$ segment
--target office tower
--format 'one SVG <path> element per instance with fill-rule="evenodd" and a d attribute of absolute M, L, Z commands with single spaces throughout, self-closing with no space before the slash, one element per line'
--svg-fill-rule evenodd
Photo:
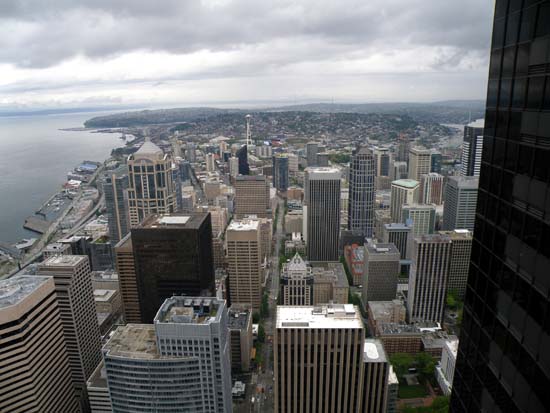
<path fill-rule="evenodd" d="M 214 172 L 216 168 L 215 162 L 215 158 L 214 154 L 210 153 L 208 153 L 207 155 L 206 153 L 205 160 L 206 168 L 207 172 Z"/>
<path fill-rule="evenodd" d="M 323 152 L 317 154 L 317 165 L 321 167 L 328 167 L 329 165 L 329 154 L 325 152 Z"/>
<path fill-rule="evenodd" d="M 374 243 L 370 242 L 365 245 L 363 281 L 362 296 L 363 305 L 365 309 L 369 301 L 390 301 L 396 298 L 397 288 L 397 281 L 400 271 L 400 253 L 394 244 Z"/>
<path fill-rule="evenodd" d="M 460 300 L 463 300 L 465 295 L 472 245 L 472 232 L 467 230 L 459 229 L 451 231 L 440 231 L 440 233 L 449 237 L 452 243 L 451 246 L 450 260 L 448 282 L 447 290 L 455 292 Z"/>
<path fill-rule="evenodd" d="M 127 234 L 114 248 L 115 260 L 115 268 L 118 274 L 121 295 L 123 303 L 124 318 L 127 323 L 140 323 L 142 319 L 139 299 L 133 249 L 132 244 L 131 234 Z"/>
<path fill-rule="evenodd" d="M 412 244 L 412 259 L 411 272 L 409 278 L 409 291 L 407 301 L 407 306 L 410 322 L 420 322 L 429 321 L 442 323 L 447 291 L 451 246 L 451 239 L 447 236 L 439 234 L 430 234 L 414 238 Z"/>
<path fill-rule="evenodd" d="M 420 235 L 429 234 L 433 234 L 435 227 L 435 215 L 436 217 L 435 205 L 413 204 L 405 204 L 402 208 L 402 217 L 401 222 L 405 222 L 412 226 L 411 233 L 413 238 Z"/>
<path fill-rule="evenodd" d="M 397 376 L 394 371 L 392 366 L 390 363 L 389 369 L 388 382 L 387 387 L 388 385 L 388 392 L 386 408 L 386 413 L 397 413 L 398 411 L 397 403 L 399 386 L 399 382 Z"/>
<path fill-rule="evenodd" d="M 419 182 L 412 179 L 400 179 L 392 182 L 391 187 L 390 211 L 391 221 L 396 223 L 401 222 L 402 214 L 402 206 L 405 204 L 413 204 L 418 202 L 419 196 Z"/>
<path fill-rule="evenodd" d="M 339 304 L 347 304 L 349 296 L 349 285 L 344 267 L 340 262 L 311 262 L 313 281 L 313 296 L 312 305 L 317 305 L 330 303 Z"/>
<path fill-rule="evenodd" d="M 409 241 L 411 238 L 411 234 L 412 226 L 406 224 L 398 223 L 388 223 L 390 224 L 385 224 L 381 241 L 384 243 L 390 243 L 394 244 L 400 253 L 401 260 L 407 259 L 407 256 Z"/>
<path fill-rule="evenodd" d="M 399 161 L 404 162 L 408 164 L 409 160 L 410 141 L 409 140 L 406 135 L 402 134 L 401 134 L 398 139 L 397 156 L 396 160 Z"/>
<path fill-rule="evenodd" d="M 550 158 L 547 144 L 550 133 L 547 110 L 550 106 L 550 81 L 541 74 L 549 65 L 548 44 L 550 6 L 547 1 L 526 1 L 522 8 L 521 3 L 496 0 L 494 30 L 490 63 L 484 134 L 484 147 L 480 177 L 480 191 L 469 276 L 451 402 L 453 412 L 478 411 L 511 411 L 546 412 L 550 403 L 550 369 L 548 345 L 550 244 L 548 218 L 548 185 Z M 511 100 L 509 85 L 514 84 Z M 546 89 L 543 95 L 543 84 L 546 79 Z"/>
<path fill-rule="evenodd" d="M 473 231 L 474 228 L 478 190 L 479 178 L 473 177 L 451 176 L 447 183 L 445 193 L 445 200 L 443 216 L 443 224 L 442 226 L 444 230 L 463 229 L 467 229 Z"/>
<path fill-rule="evenodd" d="M 235 157 L 231 157 L 229 160 L 229 172 L 231 177 L 235 178 L 238 176 L 239 172 L 239 158 Z"/>
<path fill-rule="evenodd" d="M 0 411 L 4 413 L 27 412 L 80 412 L 73 384 L 73 380 L 66 348 L 62 323 L 55 291 L 54 280 L 50 277 L 28 276 L 19 276 L 0 281 L 0 333 L 1 341 L 0 364 Z"/>
<path fill-rule="evenodd" d="M 91 376 L 87 379 L 87 390 L 90 406 L 91 413 L 112 413 L 113 411 L 108 388 L 106 371 L 104 361 L 101 362 Z"/>
<path fill-rule="evenodd" d="M 39 265 L 38 274 L 53 277 L 68 355 L 74 385 L 82 404 L 86 404 L 86 381 L 92 374 L 101 360 L 101 338 L 96 311 L 88 257 L 72 255 L 59 255 L 48 259 Z"/>
<path fill-rule="evenodd" d="M 291 153 L 287 154 L 288 158 L 289 172 L 298 172 L 299 170 L 299 156 L 295 154 Z"/>
<path fill-rule="evenodd" d="M 102 186 L 105 199 L 109 229 L 109 237 L 112 245 L 116 245 L 129 231 L 128 197 L 127 192 L 128 184 L 128 168 L 124 165 L 115 170 L 107 172 L 104 176 L 102 182 Z"/>
<path fill-rule="evenodd" d="M 130 225 L 134 227 L 140 224 L 148 215 L 158 213 L 172 213 L 176 208 L 176 189 L 172 179 L 172 159 L 147 138 L 146 140 L 137 152 L 129 156 L 128 161 L 129 184 L 128 188 L 129 214 Z"/>
<path fill-rule="evenodd" d="M 195 163 L 196 161 L 196 146 L 194 143 L 190 142 L 189 141 L 186 145 L 186 154 L 187 160 L 191 163 Z"/>
<path fill-rule="evenodd" d="M 442 166 L 442 154 L 439 152 L 432 152 L 431 155 L 431 165 L 430 172 L 433 173 L 441 174 Z"/>
<path fill-rule="evenodd" d="M 314 412 L 385 412 L 388 386 L 383 382 L 384 368 L 378 363 L 385 363 L 385 369 L 389 368 L 382 347 L 377 344 L 372 348 L 373 341 L 364 339 L 364 330 L 358 308 L 348 305 L 326 305 L 313 307 L 277 306 L 274 342 L 274 411 L 283 413 Z"/>
<path fill-rule="evenodd" d="M 248 215 L 255 215 L 261 218 L 266 218 L 271 217 L 269 185 L 264 175 L 257 175 L 245 176 L 241 175 L 236 178 L 234 186 L 235 187 L 234 212 L 237 218 L 242 218 Z"/>
<path fill-rule="evenodd" d="M 243 145 L 240 149 L 236 151 L 236 157 L 238 160 L 238 173 L 241 175 L 249 175 L 250 172 L 248 160 L 248 152 L 247 145 Z"/>
<path fill-rule="evenodd" d="M 227 338 L 228 315 L 224 301 L 208 297 L 191 297 L 175 296 L 168 299 L 163 303 L 154 320 L 154 325 L 142 324 L 130 324 L 118 327 L 103 348 L 103 352 L 113 413 L 170 412 L 232 412 L 229 344 Z"/>
<path fill-rule="evenodd" d="M 230 298 L 232 304 L 244 304 L 251 305 L 254 311 L 260 310 L 261 300 L 262 279 L 261 256 L 261 241 L 260 226 L 258 220 L 248 219 L 233 220 L 228 227 L 226 231 L 226 243 Z"/>
<path fill-rule="evenodd" d="M 309 261 L 337 261 L 339 256 L 338 252 L 339 244 L 340 220 L 341 172 L 335 168 L 317 168 L 306 168 L 305 179 L 305 201 L 306 229 L 307 255 Z"/>
<path fill-rule="evenodd" d="M 287 155 L 283 154 L 278 154 L 273 157 L 273 185 L 278 191 L 285 192 L 288 188 L 289 184 L 289 180 L 288 176 L 289 172 L 289 160 Z"/>
<path fill-rule="evenodd" d="M 367 237 L 373 237 L 374 215 L 374 197 L 375 193 L 374 182 L 376 162 L 371 150 L 364 146 L 354 150 L 350 161 L 349 184 L 348 217 L 348 229 L 354 233 Z"/>
<path fill-rule="evenodd" d="M 392 163 L 392 167 L 390 175 L 391 180 L 394 181 L 394 180 L 407 179 L 408 177 L 408 166 L 406 162 L 398 161 L 396 161 Z"/>
<path fill-rule="evenodd" d="M 375 172 L 376 176 L 386 176 L 386 177 L 390 176 L 391 156 L 389 148 L 379 147 L 375 147 L 372 151 L 373 155 L 375 159 Z"/>
<path fill-rule="evenodd" d="M 472 176 L 479 177 L 483 147 L 483 140 L 484 120 L 480 119 L 469 124 L 464 127 L 464 135 L 462 151 L 461 168 L 461 176 Z"/>
<path fill-rule="evenodd" d="M 421 175 L 430 173 L 431 169 L 431 150 L 415 147 L 409 150 L 408 177 L 413 180 L 420 181 Z"/>
<path fill-rule="evenodd" d="M 313 285 L 314 279 L 311 268 L 306 263 L 298 253 L 288 262 L 283 264 L 280 283 L 281 285 L 281 298 L 280 302 L 284 305 L 291 305 L 308 306 L 312 305 L 313 299 Z"/>
<path fill-rule="evenodd" d="M 420 191 L 419 202 L 422 204 L 428 204 L 443 205 L 443 199 L 444 177 L 437 173 L 430 173 L 421 176 L 420 185 Z"/>
<path fill-rule="evenodd" d="M 231 369 L 235 372 L 248 372 L 250 369 L 251 354 L 253 346 L 252 313 L 248 306 L 238 305 L 233 305 L 229 308 L 228 317 L 228 330 L 229 330 Z"/>
<path fill-rule="evenodd" d="M 132 229 L 131 234 L 140 309 L 142 322 L 150 323 L 164 300 L 174 295 L 214 295 L 214 276 L 211 221 L 209 213 L 154 215 L 148 217 L 139 227 Z"/>
<path fill-rule="evenodd" d="M 318 161 L 317 157 L 318 151 L 318 144 L 315 142 L 310 142 L 306 144 L 306 152 L 307 166 L 309 167 L 318 165 Z"/>

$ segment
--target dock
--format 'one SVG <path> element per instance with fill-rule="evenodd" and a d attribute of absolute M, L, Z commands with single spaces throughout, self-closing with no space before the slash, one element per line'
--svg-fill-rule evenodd
<path fill-rule="evenodd" d="M 31 216 L 27 217 L 23 226 L 24 228 L 35 232 L 41 234 L 45 233 L 48 229 L 52 223 L 48 221 L 38 218 L 34 216 Z"/>

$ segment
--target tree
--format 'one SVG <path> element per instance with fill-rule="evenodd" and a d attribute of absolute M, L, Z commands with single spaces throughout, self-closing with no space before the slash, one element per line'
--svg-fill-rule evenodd
<path fill-rule="evenodd" d="M 413 356 L 411 354 L 403 353 L 397 353 L 390 356 L 390 362 L 394 368 L 397 376 L 400 378 L 405 374 L 407 374 L 409 368 L 414 362 Z"/>
<path fill-rule="evenodd" d="M 419 371 L 426 379 L 431 377 L 434 373 L 435 369 L 435 362 L 432 356 L 425 352 L 419 352 L 415 357 L 415 363 Z"/>
<path fill-rule="evenodd" d="M 262 298 L 262 300 L 260 310 L 260 314 L 261 318 L 265 318 L 269 316 L 269 307 L 268 298 L 267 294 L 264 294 Z"/>
<path fill-rule="evenodd" d="M 446 303 L 447 307 L 452 308 L 450 309 L 456 310 L 459 305 L 460 300 L 458 299 L 458 295 L 456 291 L 454 290 L 449 290 L 447 294 L 446 301 Z"/>
<path fill-rule="evenodd" d="M 262 343 L 265 341 L 265 330 L 263 324 L 260 324 L 258 328 L 258 341 Z"/>
<path fill-rule="evenodd" d="M 252 316 L 252 319 L 254 324 L 258 324 L 260 320 L 260 314 L 258 312 L 254 312 Z"/>

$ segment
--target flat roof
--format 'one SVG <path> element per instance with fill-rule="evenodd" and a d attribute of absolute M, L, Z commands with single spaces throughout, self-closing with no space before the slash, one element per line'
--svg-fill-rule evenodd
<path fill-rule="evenodd" d="M 195 212 L 191 213 L 183 213 L 161 214 L 154 214 L 145 219 L 138 229 L 144 228 L 151 229 L 161 228 L 166 229 L 198 229 L 203 222 L 207 219 L 208 212 Z"/>
<path fill-rule="evenodd" d="M 381 341 L 377 339 L 365 339 L 364 345 L 363 360 L 365 362 L 387 362 L 388 360 Z"/>
<path fill-rule="evenodd" d="M 418 186 L 419 184 L 419 182 L 415 180 L 411 179 L 400 179 L 398 180 L 392 181 L 392 185 L 399 186 L 407 188 L 412 189 Z"/>
<path fill-rule="evenodd" d="M 309 167 L 305 169 L 309 179 L 341 179 L 341 170 L 335 167 Z"/>
<path fill-rule="evenodd" d="M 36 290 L 51 277 L 43 276 L 22 275 L 0 281 L 0 309 L 15 305 L 22 301 Z"/>
<path fill-rule="evenodd" d="M 406 311 L 404 304 L 400 300 L 396 299 L 391 301 L 369 301 L 367 305 L 369 309 L 369 315 L 376 319 L 383 316 L 389 316 L 393 314 L 395 307 L 400 306 L 403 311 Z"/>
<path fill-rule="evenodd" d="M 198 297 L 174 296 L 165 300 L 161 306 L 154 319 L 154 323 L 199 324 L 207 324 L 214 321 L 220 321 L 221 314 L 220 307 L 225 306 L 225 301 L 216 299 L 215 297 Z"/>
<path fill-rule="evenodd" d="M 474 121 L 467 124 L 468 127 L 477 128 L 484 128 L 485 120 L 486 119 L 478 119 Z"/>
<path fill-rule="evenodd" d="M 340 329 L 347 329 L 352 328 L 363 329 L 363 324 L 358 309 L 351 304 L 328 304 L 330 305 L 310 306 L 277 306 L 276 323 L 276 328 L 282 329 L 287 328 L 302 328 L 319 329 L 323 328 Z"/>
<path fill-rule="evenodd" d="M 241 330 L 245 329 L 248 323 L 251 313 L 249 309 L 245 309 L 241 308 L 236 309 L 230 308 L 228 314 L 228 328 L 233 329 L 237 329 Z"/>
<path fill-rule="evenodd" d="M 227 230 L 236 231 L 246 231 L 257 230 L 259 225 L 259 221 L 254 219 L 243 219 L 241 220 L 233 220 L 229 225 L 227 229 Z"/>
<path fill-rule="evenodd" d="M 465 229 L 454 229 L 456 230 L 444 231 L 439 231 L 440 234 L 448 236 L 453 240 L 463 239 L 464 240 L 471 240 L 474 234 L 470 231 Z"/>
<path fill-rule="evenodd" d="M 74 266 L 87 258 L 86 256 L 78 255 L 56 255 L 48 258 L 39 265 L 44 266 L 57 266 L 70 267 Z"/>
<path fill-rule="evenodd" d="M 365 245 L 365 247 L 369 254 L 380 255 L 396 254 L 400 254 L 399 250 L 396 248 L 395 244 L 391 243 L 369 243 Z"/>
<path fill-rule="evenodd" d="M 116 290 L 108 289 L 95 289 L 93 292 L 95 302 L 96 301 L 103 302 L 107 302 L 111 300 L 112 298 L 117 292 Z"/>
<path fill-rule="evenodd" d="M 126 324 L 128 325 L 118 327 L 113 333 L 111 337 L 103 347 L 103 351 L 107 356 L 118 357 L 144 359 L 156 359 L 160 358 L 157 346 L 154 326 L 149 324 Z"/>

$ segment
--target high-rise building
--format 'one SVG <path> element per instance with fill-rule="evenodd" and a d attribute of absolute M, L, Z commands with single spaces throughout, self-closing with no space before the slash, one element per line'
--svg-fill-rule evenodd
<path fill-rule="evenodd" d="M 0 365 L 0 411 L 4 413 L 27 412 L 80 412 L 75 391 L 53 279 L 49 277 L 29 276 L 20 276 L 0 281 L 0 334 L 1 338 Z"/>
<path fill-rule="evenodd" d="M 375 173 L 377 177 L 390 177 L 391 161 L 391 156 L 389 148 L 381 147 L 376 147 L 372 150 L 375 160 Z"/>
<path fill-rule="evenodd" d="M 431 167 L 430 172 L 433 173 L 441 174 L 442 168 L 442 154 L 439 152 L 432 152 L 431 155 Z"/>
<path fill-rule="evenodd" d="M 363 324 L 357 307 L 347 305 L 326 305 L 313 307 L 277 306 L 274 342 L 274 384 L 275 412 L 285 413 L 312 412 L 385 412 L 387 400 L 387 371 L 389 367 L 383 348 L 378 341 L 365 340 Z"/>
<path fill-rule="evenodd" d="M 401 134 L 398 139 L 397 155 L 396 160 L 399 161 L 404 162 L 408 164 L 409 160 L 410 141 L 409 140 L 407 136 L 403 134 Z"/>
<path fill-rule="evenodd" d="M 168 154 L 164 154 L 162 150 L 148 139 L 146 140 L 137 152 L 129 156 L 128 161 L 128 172 L 129 184 L 128 189 L 129 215 L 130 225 L 133 227 L 138 225 L 149 215 L 157 213 L 170 213 L 175 211 L 176 207 L 176 189 L 172 177 L 172 159 Z"/>
<path fill-rule="evenodd" d="M 479 198 L 469 274 L 451 402 L 452 412 L 495 411 L 538 413 L 547 411 L 550 404 L 550 377 L 549 326 L 550 255 L 549 198 L 543 195 L 549 192 L 550 152 L 548 148 L 550 95 L 550 85 L 547 68 L 549 63 L 550 5 L 547 1 L 512 2 L 496 0 L 484 132 L 484 146 L 480 175 Z"/>
<path fill-rule="evenodd" d="M 308 142 L 306 145 L 306 153 L 307 165 L 308 167 L 317 166 L 318 164 L 317 153 L 318 155 L 318 144 L 315 142 Z"/>
<path fill-rule="evenodd" d="M 428 204 L 443 205 L 443 199 L 444 177 L 437 173 L 432 173 L 421 175 L 420 186 L 420 195 L 419 202 L 423 204 Z"/>
<path fill-rule="evenodd" d="M 368 301 L 390 301 L 395 299 L 397 291 L 397 283 L 400 270 L 400 253 L 394 244 L 372 243 L 372 242 L 365 245 L 362 297 L 363 306 L 366 309 Z"/>
<path fill-rule="evenodd" d="M 451 393 L 453 379 L 456 361 L 458 346 L 458 340 L 445 340 L 442 351 L 440 364 L 436 368 L 436 376 L 439 385 L 445 395 L 449 396 Z"/>
<path fill-rule="evenodd" d="M 348 217 L 348 229 L 357 234 L 369 238 L 373 236 L 374 218 L 374 200 L 375 190 L 374 183 L 376 162 L 371 150 L 364 146 L 354 150 L 350 161 L 349 184 Z"/>
<path fill-rule="evenodd" d="M 399 223 L 388 223 L 390 224 L 385 224 L 381 241 L 384 243 L 393 243 L 396 247 L 400 253 L 401 260 L 407 259 L 407 256 L 409 241 L 411 238 L 411 232 L 412 228 L 410 225 Z"/>
<path fill-rule="evenodd" d="M 142 324 L 129 324 L 117 328 L 103 349 L 107 378 L 112 405 L 113 413 L 170 412 L 178 411 L 201 412 L 223 412 L 227 413 L 232 411 L 230 354 L 228 338 L 228 314 L 224 301 L 209 297 L 191 297 L 175 296 L 168 299 L 163 303 L 154 319 L 154 325 Z"/>
<path fill-rule="evenodd" d="M 233 220 L 228 227 L 226 231 L 226 246 L 230 297 L 232 305 L 237 304 L 246 304 L 251 306 L 255 312 L 260 309 L 261 302 L 262 280 L 261 255 L 261 241 L 260 224 L 258 220 L 250 219 L 244 219 L 242 220 Z"/>
<path fill-rule="evenodd" d="M 248 149 L 247 145 L 243 145 L 240 149 L 237 150 L 235 155 L 238 160 L 238 173 L 241 175 L 249 175 L 250 171 L 248 160 Z"/>
<path fill-rule="evenodd" d="M 418 202 L 419 196 L 419 182 L 412 179 L 402 179 L 391 182 L 391 189 L 390 210 L 391 222 L 397 223 L 402 221 L 402 206 L 405 204 L 413 204 Z"/>
<path fill-rule="evenodd" d="M 435 222 L 436 214 L 435 205 L 415 204 L 405 204 L 402 208 L 402 217 L 401 222 L 405 222 L 412 226 L 411 230 L 411 234 L 413 238 L 420 235 L 431 234 L 435 231 Z"/>
<path fill-rule="evenodd" d="M 288 160 L 289 172 L 298 172 L 299 170 L 299 156 L 293 153 L 290 153 L 286 156 L 288 156 Z"/>
<path fill-rule="evenodd" d="M 289 184 L 289 180 L 288 176 L 289 172 L 289 157 L 285 154 L 278 154 L 273 157 L 273 185 L 278 191 L 285 192 L 288 188 Z"/>
<path fill-rule="evenodd" d="M 114 248 L 115 260 L 115 268 L 118 274 L 121 295 L 123 303 L 124 318 L 127 323 L 141 323 L 142 318 L 139 300 L 139 296 L 132 243 L 131 234 L 127 234 Z"/>
<path fill-rule="evenodd" d="M 128 167 L 122 166 L 117 169 L 109 172 L 104 175 L 102 182 L 102 186 L 105 199 L 109 229 L 109 237 L 112 245 L 116 245 L 129 231 L 128 196 L 127 192 L 128 186 Z"/>
<path fill-rule="evenodd" d="M 309 267 L 299 254 L 297 254 L 288 262 L 283 264 L 280 283 L 281 287 L 281 301 L 282 305 L 309 306 L 313 305 L 313 287 L 314 279 L 311 267 Z"/>
<path fill-rule="evenodd" d="M 235 157 L 231 157 L 230 159 L 229 157 L 229 172 L 231 177 L 236 178 L 239 174 L 239 158 Z"/>
<path fill-rule="evenodd" d="M 447 290 L 451 248 L 451 240 L 448 236 L 439 234 L 430 234 L 414 238 L 412 244 L 412 260 L 407 301 L 407 308 L 410 322 L 422 322 L 426 321 L 442 323 L 443 319 Z"/>
<path fill-rule="evenodd" d="M 408 166 L 406 162 L 398 161 L 396 161 L 392 163 L 392 167 L 390 175 L 390 179 L 393 181 L 403 179 L 407 179 L 408 177 Z"/>
<path fill-rule="evenodd" d="M 264 175 L 249 175 L 251 176 L 238 175 L 235 181 L 234 188 L 235 186 L 234 212 L 238 219 L 250 215 L 255 215 L 260 218 L 266 218 L 271 217 L 269 186 Z"/>
<path fill-rule="evenodd" d="M 473 231 L 474 227 L 478 192 L 478 188 L 479 178 L 473 177 L 451 176 L 447 183 L 445 193 L 445 200 L 442 226 L 444 230 L 462 229 L 466 229 Z"/>
<path fill-rule="evenodd" d="M 228 324 L 231 355 L 231 367 L 233 372 L 249 372 L 250 366 L 253 344 L 252 317 L 252 312 L 248 306 L 238 305 L 233 305 L 229 308 L 228 317 Z"/>
<path fill-rule="evenodd" d="M 215 290 L 212 244 L 212 235 L 210 213 L 193 213 L 184 214 L 151 215 L 137 228 L 132 229 L 131 236 L 140 309 L 142 322 L 152 322 L 153 318 L 164 300 L 174 295 L 213 295 Z"/>
<path fill-rule="evenodd" d="M 423 174 L 427 174 L 431 172 L 431 150 L 417 147 L 414 147 L 409 150 L 408 177 L 409 178 L 420 182 L 420 178 Z"/>
<path fill-rule="evenodd" d="M 317 168 L 306 168 L 305 181 L 305 211 L 307 226 L 307 256 L 309 261 L 337 261 L 339 257 L 338 250 L 339 246 L 340 220 L 341 172 L 335 168 Z"/>
<path fill-rule="evenodd" d="M 461 168 L 461 176 L 474 176 L 479 177 L 483 147 L 483 138 L 484 120 L 480 119 L 469 124 L 464 127 L 464 135 L 462 151 Z"/>
<path fill-rule="evenodd" d="M 190 142 L 189 141 L 186 145 L 186 154 L 187 160 L 191 163 L 195 163 L 196 161 L 196 146 L 194 143 Z"/>
<path fill-rule="evenodd" d="M 97 317 L 88 257 L 72 255 L 60 255 L 49 258 L 39 265 L 38 274 L 53 277 L 63 329 L 64 337 L 73 379 L 73 383 L 82 404 L 86 405 L 86 381 L 92 374 L 101 361 L 101 336 Z"/>
<path fill-rule="evenodd" d="M 451 247 L 448 283 L 447 290 L 455 292 L 457 296 L 460 300 L 463 300 L 466 291 L 466 287 L 469 268 L 472 245 L 472 232 L 467 230 L 459 229 L 451 231 L 440 231 L 440 233 L 450 237 L 452 242 Z"/>
<path fill-rule="evenodd" d="M 207 153 L 205 157 L 206 169 L 208 172 L 214 172 L 216 168 L 215 157 L 215 155 L 211 153 Z"/>

